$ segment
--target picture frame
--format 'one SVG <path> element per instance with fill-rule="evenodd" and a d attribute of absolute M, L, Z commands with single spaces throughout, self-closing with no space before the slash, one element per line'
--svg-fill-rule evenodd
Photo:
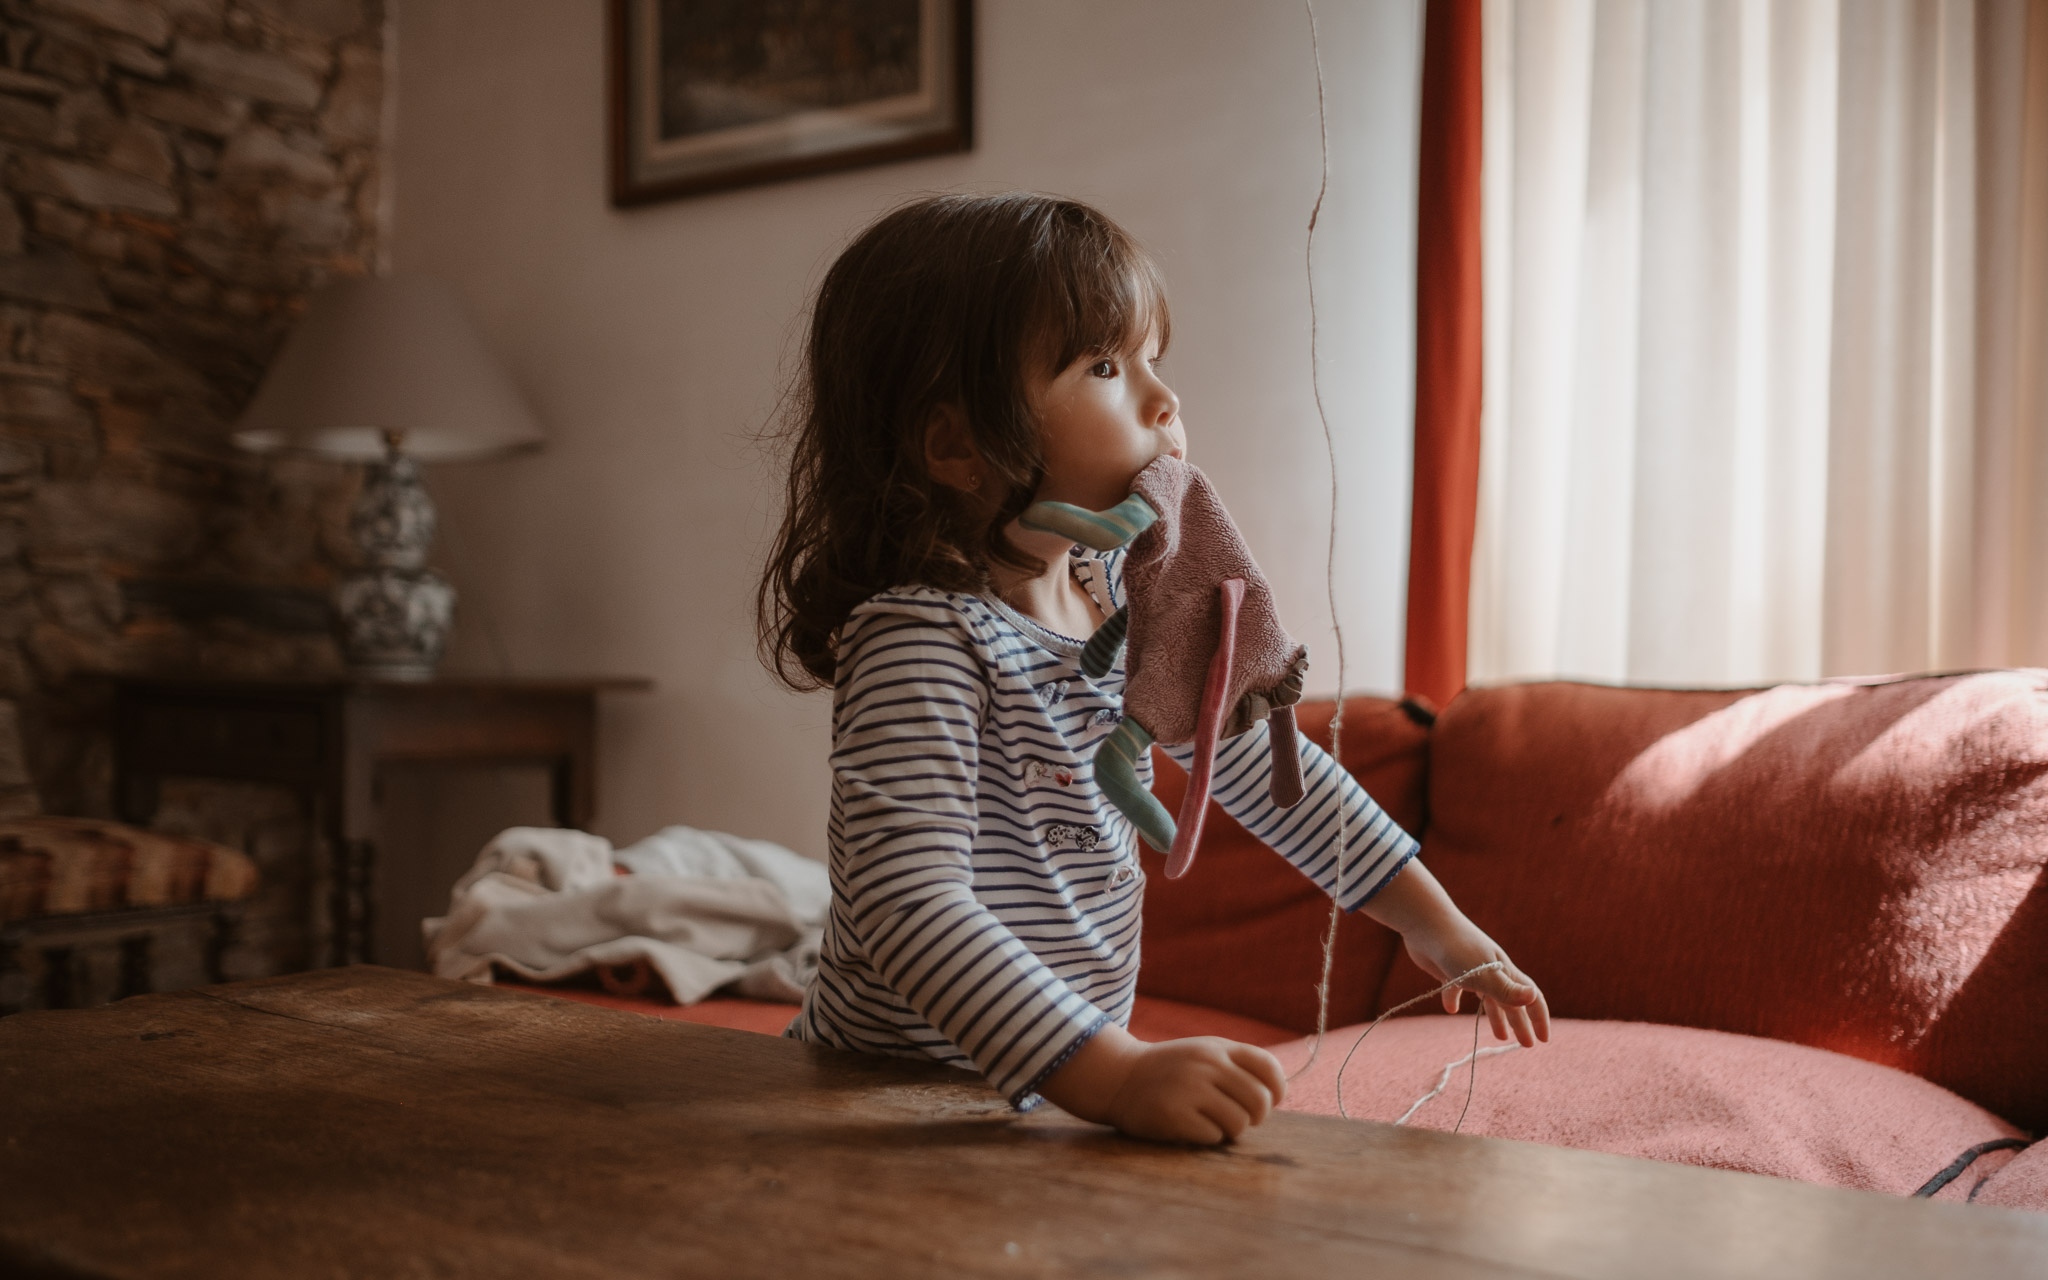
<path fill-rule="evenodd" d="M 972 0 L 609 0 L 610 195 L 613 206 L 624 207 L 927 155 L 969 150 L 972 143 Z"/>

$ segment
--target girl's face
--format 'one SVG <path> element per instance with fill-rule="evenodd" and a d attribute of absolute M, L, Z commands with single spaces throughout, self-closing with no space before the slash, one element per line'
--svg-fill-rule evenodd
<path fill-rule="evenodd" d="M 1136 474 L 1162 454 L 1185 458 L 1187 448 L 1176 395 L 1157 375 L 1159 352 L 1156 335 L 1148 333 L 1136 351 L 1107 355 L 1082 355 L 1061 371 L 1036 379 L 1027 390 L 1041 429 L 1046 475 L 1035 497 L 1042 501 L 1063 501 L 1094 511 L 1113 507 L 1130 495 Z"/>

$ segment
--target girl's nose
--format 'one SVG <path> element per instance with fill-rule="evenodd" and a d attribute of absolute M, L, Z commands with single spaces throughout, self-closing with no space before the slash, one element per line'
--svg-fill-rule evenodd
<path fill-rule="evenodd" d="M 1180 404 L 1176 395 L 1170 388 L 1161 383 L 1158 388 L 1158 403 L 1156 408 L 1155 425 L 1164 427 L 1175 421 L 1179 417 Z"/>

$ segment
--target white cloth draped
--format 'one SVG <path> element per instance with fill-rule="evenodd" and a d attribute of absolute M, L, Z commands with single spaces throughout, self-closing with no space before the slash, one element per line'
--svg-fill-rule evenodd
<path fill-rule="evenodd" d="M 1743 683 L 1892 670 L 2048 662 L 2048 384 L 2048 0 L 1641 0 L 1486 0 L 1486 383 L 1469 665 L 1474 681 L 1559 675 L 1663 683 Z"/>
<path fill-rule="evenodd" d="M 825 866 L 770 843 L 675 825 L 617 852 L 601 837 L 574 830 L 519 827 L 496 835 L 452 890 L 448 915 L 421 921 L 430 964 L 438 976 L 489 984 L 494 965 L 535 981 L 555 981 L 598 966 L 646 962 L 659 974 L 678 1003 L 693 1003 L 720 989 L 765 1000 L 798 1002 L 816 969 L 830 890 Z M 632 873 L 615 875 L 614 863 Z"/>

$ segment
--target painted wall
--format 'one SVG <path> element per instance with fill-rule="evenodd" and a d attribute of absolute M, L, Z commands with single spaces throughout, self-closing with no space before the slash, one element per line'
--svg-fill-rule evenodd
<path fill-rule="evenodd" d="M 605 200 L 604 32 L 596 0 L 405 0 L 397 6 L 394 269 L 443 277 L 465 297 L 552 433 L 544 453 L 436 472 L 444 533 L 436 560 L 464 593 L 450 668 L 527 673 L 635 673 L 654 677 L 658 690 L 607 704 L 599 831 L 625 841 L 672 821 L 745 832 L 822 854 L 830 698 L 780 692 L 753 656 L 751 590 L 778 505 L 774 459 L 757 441 L 790 371 L 806 299 L 837 250 L 868 220 L 914 192 L 1035 187 L 1096 202 L 1160 255 L 1172 290 L 1176 342 L 1163 369 L 1183 399 L 1195 461 L 1211 472 L 1275 584 L 1284 616 L 1312 649 L 1312 689 L 1334 689 L 1337 665 L 1323 583 L 1331 482 L 1311 391 L 1304 230 L 1319 178 L 1316 90 L 1306 14 L 1291 0 L 982 0 L 978 7 L 977 144 L 973 152 L 617 212 Z M 1359 0 L 1321 14 L 1334 172 L 1316 243 L 1324 399 L 1337 437 L 1344 497 L 1337 574 L 1351 688 L 1391 690 L 1399 681 L 1411 411 L 1414 148 L 1420 19 L 1418 0 Z"/>

